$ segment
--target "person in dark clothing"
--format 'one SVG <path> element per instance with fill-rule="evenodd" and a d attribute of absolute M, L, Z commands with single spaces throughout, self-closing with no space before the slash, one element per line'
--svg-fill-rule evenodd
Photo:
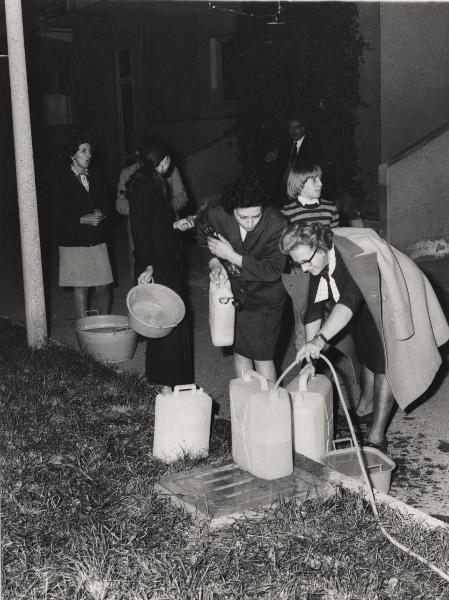
<path fill-rule="evenodd" d="M 103 314 L 108 314 L 110 300 L 109 285 L 113 280 L 106 242 L 106 232 L 104 221 L 112 213 L 105 184 L 97 173 L 90 169 L 92 154 L 91 142 L 86 134 L 75 132 L 65 142 L 64 150 L 70 164 L 55 185 L 54 196 L 59 252 L 59 285 L 63 287 L 73 287 L 75 308 L 79 317 L 84 317 L 88 306 L 88 290 L 93 287 L 96 293 L 99 311 Z"/>
<path fill-rule="evenodd" d="M 184 289 L 178 268 L 176 239 L 173 227 L 173 218 L 163 176 L 170 166 L 169 145 L 161 138 L 148 136 L 142 140 L 139 150 L 142 166 L 129 180 L 129 202 L 131 231 L 134 242 L 135 278 L 139 284 L 148 284 L 153 278 L 156 283 L 169 287 L 184 299 Z M 166 337 L 155 339 L 148 338 L 146 357 L 146 376 L 154 383 L 173 386 L 192 383 L 194 379 L 192 349 L 187 315 Z"/>
<path fill-rule="evenodd" d="M 276 147 L 267 152 L 264 159 L 266 164 L 271 164 L 275 167 L 273 170 L 273 186 L 272 191 L 274 200 L 281 206 L 287 201 L 286 190 L 286 185 L 288 176 L 292 168 L 300 169 L 303 163 L 312 163 L 319 166 L 323 170 L 325 167 L 325 158 L 323 149 L 319 141 L 307 134 L 304 120 L 300 115 L 295 115 L 288 119 L 288 137 Z"/>
<path fill-rule="evenodd" d="M 198 228 L 200 242 L 206 243 L 213 257 L 209 264 L 211 270 L 210 277 L 214 282 L 229 275 L 232 290 L 239 307 L 236 313 L 234 360 L 236 376 L 240 377 L 244 370 L 253 369 L 274 382 L 276 376 L 273 358 L 280 331 L 282 315 L 286 295 L 281 279 L 285 258 L 280 251 L 279 242 L 287 221 L 276 208 L 266 205 L 268 196 L 256 182 L 247 178 L 243 178 L 224 193 L 223 204 L 200 212 Z M 210 235 L 211 231 L 217 234 L 218 239 Z"/>

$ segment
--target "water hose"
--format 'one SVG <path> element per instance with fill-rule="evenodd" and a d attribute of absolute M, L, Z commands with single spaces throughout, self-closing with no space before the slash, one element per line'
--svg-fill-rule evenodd
<path fill-rule="evenodd" d="M 440 569 L 428 560 L 401 543 L 388 533 L 381 521 L 378 510 L 374 494 L 372 485 L 366 470 L 361 451 L 343 394 L 339 380 L 335 370 L 329 359 L 323 355 L 319 356 L 329 367 L 333 377 L 337 390 L 338 395 L 346 417 L 356 452 L 357 457 L 365 483 L 369 500 L 374 514 L 379 527 L 384 536 L 394 545 L 408 555 L 413 557 L 428 567 L 436 573 L 442 578 L 449 582 L 449 574 Z M 278 379 L 275 385 L 275 389 L 279 388 L 280 383 L 291 370 L 301 362 L 297 356 L 294 362 L 291 363 Z"/>

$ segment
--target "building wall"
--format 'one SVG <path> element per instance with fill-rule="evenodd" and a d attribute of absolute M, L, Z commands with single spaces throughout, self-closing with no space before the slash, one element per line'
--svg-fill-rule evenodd
<path fill-rule="evenodd" d="M 444 128 L 440 134 L 427 140 L 423 144 L 394 162 L 385 166 L 385 200 L 381 213 L 381 232 L 394 246 L 404 250 L 422 240 L 449 239 L 449 170 L 446 165 L 449 154 L 449 128 Z"/>
<path fill-rule="evenodd" d="M 427 239 L 446 238 L 449 224 L 447 192 L 449 183 L 447 168 L 447 158 L 449 151 L 449 135 L 447 131 L 449 116 L 449 3 L 386 3 L 380 2 L 380 33 L 381 63 L 380 93 L 381 99 L 381 191 L 379 203 L 380 230 L 386 238 L 399 248 L 405 250 L 412 245 Z"/>
<path fill-rule="evenodd" d="M 238 148 L 236 139 L 233 137 L 226 137 L 218 140 L 214 143 L 191 154 L 186 158 L 183 167 L 183 172 L 187 186 L 191 192 L 191 198 L 193 205 L 198 209 L 206 199 L 215 196 L 220 196 L 225 186 L 233 182 L 237 177 L 240 170 L 240 164 L 238 160 Z"/>
<path fill-rule="evenodd" d="M 445 174 L 446 140 L 431 135 L 449 121 L 449 3 L 359 2 L 358 6 L 360 30 L 370 47 L 364 52 L 364 62 L 360 68 L 360 89 L 363 102 L 369 105 L 360 107 L 357 134 L 362 179 L 366 194 L 364 216 L 372 216 L 378 210 L 381 232 L 394 243 L 403 248 L 425 238 L 442 236 L 447 225 L 447 204 L 445 192 L 448 182 Z M 383 164 L 380 191 L 377 185 L 378 166 Z M 413 146 L 415 151 L 407 152 Z"/>
<path fill-rule="evenodd" d="M 143 35 L 143 52 L 148 58 L 136 79 L 136 88 L 141 90 L 141 95 L 136 97 L 136 111 L 140 119 L 140 128 L 154 129 L 166 137 L 177 151 L 180 168 L 186 181 L 193 205 L 199 206 L 205 197 L 221 194 L 223 187 L 235 179 L 240 169 L 235 141 L 230 142 L 229 133 L 235 122 L 236 103 L 230 102 L 217 102 L 211 91 L 210 38 L 225 38 L 231 33 L 235 18 L 233 14 L 204 10 L 188 14 L 178 13 L 148 17 Z"/>
<path fill-rule="evenodd" d="M 415 2 L 380 2 L 380 21 L 381 75 L 380 84 L 381 106 L 381 162 L 388 162 L 396 155 L 445 123 L 449 118 L 449 3 Z"/>
<path fill-rule="evenodd" d="M 211 118 L 200 121 L 192 120 L 156 122 L 156 129 L 176 148 L 178 165 L 187 185 L 192 206 L 197 207 L 201 205 L 204 198 L 213 195 L 219 195 L 225 185 L 233 181 L 237 176 L 240 170 L 240 164 L 238 160 L 238 149 L 235 137 L 229 133 L 235 119 L 224 119 Z"/>
<path fill-rule="evenodd" d="M 360 93 L 363 104 L 358 110 L 358 117 L 359 123 L 356 129 L 356 143 L 359 154 L 359 161 L 362 183 L 365 194 L 360 207 L 362 216 L 366 218 L 376 218 L 378 207 L 378 167 L 380 160 L 380 39 L 379 25 L 380 7 L 379 2 L 358 2 L 357 7 L 359 15 L 359 24 L 360 32 L 368 45 L 365 49 L 363 56 L 363 61 L 360 65 Z"/>
<path fill-rule="evenodd" d="M 17 195 L 15 171 L 14 144 L 10 92 L 8 59 L 2 58 L 0 61 L 0 133 L 1 137 L 0 150 L 0 224 L 8 224 L 7 228 L 1 230 L 0 235 L 6 235 L 13 219 L 16 224 L 18 217 Z"/>

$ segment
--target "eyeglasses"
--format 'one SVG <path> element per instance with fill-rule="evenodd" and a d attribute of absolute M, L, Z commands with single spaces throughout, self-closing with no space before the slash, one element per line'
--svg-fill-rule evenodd
<path fill-rule="evenodd" d="M 297 267 L 302 268 L 304 265 L 311 264 L 319 248 L 317 247 L 309 259 L 303 260 L 298 262 L 291 259 L 292 264 Z"/>

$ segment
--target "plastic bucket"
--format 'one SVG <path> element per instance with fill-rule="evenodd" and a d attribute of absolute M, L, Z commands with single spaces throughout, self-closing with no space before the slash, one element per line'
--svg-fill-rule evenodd
<path fill-rule="evenodd" d="M 112 364 L 124 362 L 133 358 L 137 344 L 137 335 L 135 331 L 129 327 L 128 317 L 117 315 L 94 315 L 80 318 L 73 322 L 72 327 L 74 331 L 81 351 L 91 355 L 103 363 Z"/>
<path fill-rule="evenodd" d="M 128 311 L 129 324 L 132 329 L 143 336 L 151 338 L 159 338 L 168 335 L 183 319 L 185 315 L 185 306 L 183 301 L 179 295 L 171 289 L 165 286 L 153 283 L 135 286 L 128 292 L 126 300 Z"/>
<path fill-rule="evenodd" d="M 369 447 L 361 447 L 362 455 L 369 478 L 374 488 L 380 491 L 388 494 L 391 483 L 391 475 L 396 466 L 395 462 L 378 449 Z M 337 443 L 350 442 L 351 446 L 346 448 L 338 449 L 325 453 L 321 458 L 322 462 L 342 474 L 363 480 L 363 476 L 359 462 L 357 457 L 356 450 L 350 438 L 343 439 L 334 441 L 334 449 L 337 441 Z"/>

